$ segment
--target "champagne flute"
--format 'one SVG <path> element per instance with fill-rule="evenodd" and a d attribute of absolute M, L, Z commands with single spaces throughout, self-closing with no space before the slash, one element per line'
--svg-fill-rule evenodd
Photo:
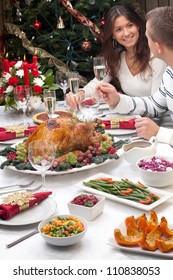
<path fill-rule="evenodd" d="M 100 57 L 94 57 L 93 60 L 93 67 L 95 76 L 98 81 L 102 81 L 106 75 L 106 69 L 105 60 L 103 56 L 98 56 Z"/>
<path fill-rule="evenodd" d="M 56 105 L 56 94 L 55 90 L 45 89 L 43 92 L 44 103 L 45 105 L 46 111 L 48 115 L 49 118 L 53 118 L 54 116 L 55 109 Z"/>
<path fill-rule="evenodd" d="M 85 120 L 91 120 L 95 117 L 99 110 L 100 98 L 99 94 L 96 92 L 94 92 L 91 96 L 91 94 L 89 95 L 83 91 L 82 93 L 81 91 L 78 97 L 78 105 L 81 112 Z"/>
<path fill-rule="evenodd" d="M 55 157 L 55 151 L 53 143 L 51 141 L 43 140 L 37 140 L 30 142 L 30 143 L 28 147 L 28 158 L 31 164 L 36 170 L 40 171 L 42 179 L 42 187 L 43 191 L 46 191 L 46 187 L 45 178 L 46 172 L 52 165 L 54 161 Z"/>
<path fill-rule="evenodd" d="M 70 90 L 74 95 L 76 95 L 79 89 L 79 73 L 75 71 L 70 71 L 68 74 L 68 82 Z"/>
<path fill-rule="evenodd" d="M 24 125 L 27 126 L 28 124 L 26 118 L 27 108 L 28 110 L 29 104 L 29 100 L 32 94 L 32 88 L 28 86 L 24 85 L 19 85 L 14 88 L 14 100 L 16 101 L 17 107 L 18 109 L 22 109 L 22 110 L 24 114 Z"/>

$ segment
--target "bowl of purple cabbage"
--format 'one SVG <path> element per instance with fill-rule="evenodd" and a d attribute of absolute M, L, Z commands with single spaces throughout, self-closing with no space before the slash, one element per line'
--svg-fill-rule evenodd
<path fill-rule="evenodd" d="M 137 161 L 137 168 L 140 176 L 144 183 L 147 185 L 155 187 L 165 187 L 171 185 L 173 185 L 173 157 L 172 157 L 154 155 L 152 156 L 147 156 L 142 158 Z"/>

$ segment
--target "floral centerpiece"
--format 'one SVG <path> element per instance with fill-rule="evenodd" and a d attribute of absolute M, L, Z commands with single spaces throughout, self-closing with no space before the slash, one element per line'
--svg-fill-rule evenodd
<path fill-rule="evenodd" d="M 2 75 L 0 79 L 0 105 L 5 105 L 5 111 L 11 107 L 17 110 L 19 109 L 16 102 L 14 98 L 14 88 L 19 85 L 24 85 L 32 87 L 32 95 L 29 100 L 29 104 L 28 105 L 30 110 L 38 108 L 42 101 L 43 95 L 43 89 L 51 89 L 55 90 L 59 88 L 59 85 L 54 83 L 54 77 L 52 69 L 49 69 L 46 73 L 42 73 L 39 69 L 39 66 L 36 55 L 35 57 L 34 55 L 32 64 L 25 61 L 9 61 L 8 59 L 4 59 L 3 64 L 3 70 Z"/>

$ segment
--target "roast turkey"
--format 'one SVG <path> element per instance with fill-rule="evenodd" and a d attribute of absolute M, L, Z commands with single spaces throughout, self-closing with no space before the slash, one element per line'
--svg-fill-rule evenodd
<path fill-rule="evenodd" d="M 52 141 L 57 152 L 62 155 L 72 151 L 79 150 L 83 152 L 87 150 L 88 146 L 92 145 L 97 142 L 101 143 L 100 142 L 104 139 L 101 133 L 95 131 L 95 124 L 92 122 L 83 122 L 79 121 L 76 117 L 69 115 L 69 117 L 59 117 L 55 119 L 50 119 L 44 122 L 36 128 L 36 129 L 28 138 L 26 142 L 26 147 L 27 149 L 30 142 L 36 140 L 45 140 Z"/>

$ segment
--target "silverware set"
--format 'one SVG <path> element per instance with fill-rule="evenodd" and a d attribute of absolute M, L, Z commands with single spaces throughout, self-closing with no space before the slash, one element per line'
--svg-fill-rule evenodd
<path fill-rule="evenodd" d="M 32 192 L 36 191 L 40 189 L 42 185 L 31 187 L 30 186 L 35 182 L 34 180 L 30 182 L 25 184 L 17 184 L 16 182 L 16 184 L 4 186 L 0 187 L 0 195 L 13 192 L 15 191 L 15 192 L 23 190 L 30 192 Z M 13 189 L 14 188 L 16 189 Z"/>

